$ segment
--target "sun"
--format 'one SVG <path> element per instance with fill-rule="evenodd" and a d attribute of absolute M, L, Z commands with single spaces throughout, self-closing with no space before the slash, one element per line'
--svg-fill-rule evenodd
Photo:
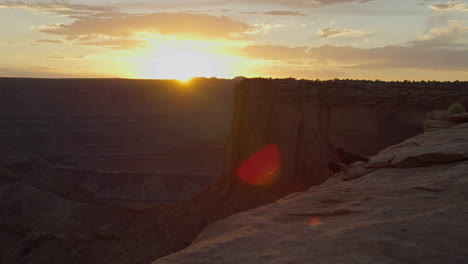
<path fill-rule="evenodd" d="M 202 50 L 198 50 L 194 48 L 187 47 L 167 46 L 163 46 L 149 52 L 141 62 L 144 74 L 143 78 L 160 79 L 176 79 L 184 82 L 189 80 L 194 77 L 224 77 L 226 73 L 222 57 L 220 55 Z"/>

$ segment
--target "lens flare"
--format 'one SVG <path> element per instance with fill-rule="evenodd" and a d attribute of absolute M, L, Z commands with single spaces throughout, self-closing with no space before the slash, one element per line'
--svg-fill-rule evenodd
<path fill-rule="evenodd" d="M 308 222 L 309 227 L 314 228 L 318 227 L 321 223 L 321 221 L 319 217 L 313 217 L 309 219 Z"/>
<path fill-rule="evenodd" d="M 278 149 L 275 144 L 270 144 L 265 147 L 254 154 L 246 160 L 237 168 L 235 173 L 237 177 L 248 184 L 257 186 L 266 185 L 273 182 L 275 178 L 278 174 L 280 167 L 280 153 Z"/>

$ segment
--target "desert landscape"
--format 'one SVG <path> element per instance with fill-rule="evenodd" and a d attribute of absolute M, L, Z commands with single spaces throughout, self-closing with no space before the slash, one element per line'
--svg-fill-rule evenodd
<path fill-rule="evenodd" d="M 18 149 L 15 156 L 7 152 L 2 162 L 2 257 L 5 263 L 83 263 L 148 263 L 166 255 L 185 249 L 154 263 L 224 263 L 253 262 L 302 263 L 309 259 L 347 263 L 343 258 L 335 259 L 332 246 L 326 247 L 323 241 L 306 240 L 322 249 L 318 255 L 302 254 L 300 244 L 286 250 L 289 254 L 279 253 L 282 243 L 306 243 L 291 233 L 316 228 L 325 232 L 321 236 L 333 245 L 348 235 L 364 244 L 373 244 L 373 239 L 390 240 L 370 253 L 348 250 L 347 254 L 370 261 L 385 257 L 389 263 L 399 259 L 407 263 L 426 259 L 425 253 L 415 253 L 429 231 L 413 221 L 427 221 L 428 228 L 437 230 L 437 237 L 454 241 L 449 262 L 464 262 L 463 236 L 465 213 L 462 204 L 467 198 L 463 190 L 463 165 L 466 158 L 466 113 L 454 122 L 444 122 L 447 111 L 432 112 L 431 109 L 445 109 L 454 99 L 465 103 L 468 97 L 467 83 L 422 83 L 343 81 L 311 81 L 287 79 L 245 79 L 235 84 L 231 81 L 199 80 L 200 89 L 211 92 L 209 84 L 227 84 L 222 93 L 228 103 L 232 97 L 236 101 L 231 105 L 223 103 L 226 112 L 207 112 L 216 115 L 233 113 L 231 125 L 212 117 L 210 126 L 193 126 L 203 135 L 218 135 L 220 140 L 211 144 L 200 144 L 195 149 L 192 142 L 170 141 L 170 136 L 164 139 L 165 145 L 173 144 L 172 150 L 144 156 L 144 162 L 157 164 L 162 159 L 175 165 L 173 174 L 157 171 L 145 166 L 135 170 L 135 160 L 141 159 L 140 151 L 121 152 L 132 159 L 121 158 L 118 167 L 104 167 L 122 153 L 106 155 L 109 147 L 122 147 L 119 137 L 110 137 L 105 149 L 93 149 L 93 155 L 76 155 L 71 160 L 67 143 L 67 134 L 59 130 L 67 127 L 53 126 L 61 141 L 50 139 L 63 154 L 52 153 L 56 159 L 48 160 L 49 154 L 41 148 Z M 247 159 L 271 144 L 277 149 L 280 163 L 266 183 L 252 184 L 239 177 L 237 170 Z M 33 139 L 45 131 L 37 126 L 44 126 L 44 115 L 32 110 L 29 114 L 16 120 L 28 129 L 11 131 L 7 135 L 18 140 L 17 145 L 25 145 L 23 133 Z M 369 162 L 354 163 L 335 176 L 328 168 L 327 159 L 338 159 L 335 149 L 339 147 L 370 157 Z M 86 134 L 89 145 L 101 146 L 102 133 L 116 133 L 116 121 L 106 124 L 109 117 L 101 115 L 100 134 L 92 130 Z M 129 138 L 137 128 L 156 137 L 158 129 L 149 130 L 142 114 L 126 132 Z M 392 233 L 396 228 L 411 230 L 414 248 L 393 240 L 399 235 Z M 339 226 L 351 222 L 356 224 L 347 226 L 357 234 L 327 235 L 342 230 Z M 57 112 L 49 111 L 47 119 L 59 123 L 52 116 L 58 114 L 72 124 L 63 111 Z M 386 224 L 383 231 L 367 226 L 366 222 Z M 436 263 L 442 262 L 444 254 L 426 249 L 441 258 L 430 258 Z M 268 250 L 253 250 L 267 241 L 276 245 L 267 246 Z M 380 248 L 406 247 L 391 254 Z M 451 231 L 442 231 L 442 227 L 457 230 L 457 237 L 451 237 Z M 285 236 L 281 239 L 268 239 L 268 234 Z M 251 168 L 249 173 L 262 173 L 262 164 L 258 170 Z M 13 113 L 12 106 L 8 113 L 18 117 L 26 112 Z M 129 105 L 125 104 L 112 104 L 116 110 Z M 62 85 L 66 87 L 74 80 L 61 80 Z M 260 216 L 253 219 L 242 219 L 252 214 Z M 28 84 L 46 82 L 42 80 L 30 80 Z M 98 114 L 94 112 L 84 119 L 91 119 Z M 252 208 L 257 208 L 234 216 L 229 216 Z M 93 90 L 98 98 L 101 91 L 97 88 Z M 211 169 L 214 175 L 200 173 Z M 242 252 L 237 258 L 230 257 L 236 252 Z M 180 167 L 193 173 L 183 174 Z M 218 87 L 213 87 L 219 100 Z M 461 211 L 453 212 L 445 208 L 453 208 Z M 384 206 L 388 199 L 397 199 Z M 431 248 L 440 247 L 435 241 Z M 79 101 L 74 100 L 75 107 L 79 107 Z M 120 80 L 124 83 L 140 81 Z M 403 228 L 401 221 L 409 221 Z M 115 84 L 119 80 L 106 80 Z M 10 118 L 11 128 L 15 119 Z M 348 247 L 355 247 L 351 240 Z M 80 119 L 78 125 L 87 122 Z"/>
<path fill-rule="evenodd" d="M 0 207 L 0 264 L 200 264 L 405 263 L 468 263 L 468 7 L 467 1 L 425 0 L 237 0 L 118 0 L 0 0 Z"/>
<path fill-rule="evenodd" d="M 151 202 L 160 201 L 175 202 L 194 194 L 216 180 L 222 171 L 223 145 L 229 128 L 233 102 L 231 80 L 196 79 L 188 86 L 177 81 L 139 80 L 70 80 L 14 79 L 0 79 L 0 92 L 4 101 L 1 107 L 1 145 L 0 154 L 2 160 L 36 159 L 57 172 L 74 177 L 88 177 L 107 197 L 118 199 L 127 196 L 126 191 L 131 192 L 126 199 L 132 199 Z M 164 194 L 164 184 L 173 188 L 186 189 L 185 194 Z M 125 181 L 131 178 L 131 182 L 118 184 L 128 187 L 121 191 L 112 181 Z"/>

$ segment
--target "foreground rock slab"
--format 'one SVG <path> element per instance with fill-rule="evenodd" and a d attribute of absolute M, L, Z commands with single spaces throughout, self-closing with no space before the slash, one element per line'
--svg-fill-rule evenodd
<path fill-rule="evenodd" d="M 447 160 L 442 154 L 440 161 L 433 155 L 429 163 L 419 162 L 406 166 L 392 166 L 392 162 L 356 179 L 343 182 L 340 176 L 331 178 L 322 185 L 313 187 L 306 191 L 292 194 L 272 204 L 237 214 L 215 223 L 206 228 L 189 247 L 181 251 L 153 262 L 153 264 L 184 263 L 400 263 L 468 263 L 468 187 L 468 161 L 463 150 L 468 142 L 468 126 L 461 125 L 442 131 L 424 134 L 408 140 L 399 145 L 381 152 L 373 160 L 386 156 L 390 152 L 397 156 L 406 157 L 415 156 L 415 153 L 434 152 L 463 154 L 461 159 Z M 451 139 L 450 134 L 457 137 Z"/>

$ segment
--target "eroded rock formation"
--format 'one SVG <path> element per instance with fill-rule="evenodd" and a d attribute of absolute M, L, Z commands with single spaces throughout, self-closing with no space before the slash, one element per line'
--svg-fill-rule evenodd
<path fill-rule="evenodd" d="M 434 109 L 443 109 L 455 101 L 463 101 L 468 99 L 468 92 L 463 84 L 438 83 L 429 85 L 425 83 L 377 83 L 360 81 L 318 82 L 287 80 L 248 79 L 243 81 L 236 89 L 236 103 L 231 132 L 226 149 L 224 172 L 221 182 L 189 200 L 178 205 L 176 209 L 169 213 L 170 219 L 182 219 L 191 221 L 174 220 L 168 224 L 175 248 L 190 244 L 192 239 L 206 226 L 234 213 L 270 203 L 287 194 L 308 188 L 313 184 L 321 183 L 331 176 L 327 167 L 327 159 L 335 156 L 335 148 L 342 147 L 352 152 L 367 155 L 376 153 L 384 148 L 422 132 L 426 113 Z M 247 184 L 236 177 L 236 170 L 258 152 L 270 148 L 271 144 L 276 146 L 281 156 L 281 167 L 276 180 L 264 185 L 254 186 Z M 375 169 L 364 167 L 360 174 L 367 173 Z M 203 263 L 203 259 L 195 260 Z"/>
<path fill-rule="evenodd" d="M 5 168 L 0 168 L 0 196 L 2 200 L 0 204 L 0 263 L 147 263 L 155 257 L 154 252 L 161 254 L 173 252 L 168 246 L 159 242 L 166 239 L 163 225 L 159 225 L 157 216 L 165 207 L 154 207 L 150 210 L 145 211 L 137 207 L 127 206 L 101 199 L 78 183 L 72 178 L 60 175 L 42 166 L 34 161 L 24 161 L 19 163 L 7 164 Z M 153 249 L 142 247 L 142 243 L 151 243 Z"/>
<path fill-rule="evenodd" d="M 300 186 L 308 186 L 323 183 L 330 175 L 327 160 L 336 157 L 336 149 L 341 148 L 362 155 L 372 155 L 385 148 L 423 131 L 423 124 L 427 113 L 435 109 L 447 109 L 450 104 L 456 101 L 468 102 L 468 93 L 464 83 L 395 83 L 356 81 L 338 81 L 318 82 L 288 79 L 284 80 L 248 79 L 236 88 L 236 104 L 234 112 L 233 127 L 228 143 L 223 177 L 227 183 L 226 192 L 234 192 L 240 188 L 245 189 L 249 188 L 235 177 L 235 170 L 249 157 L 269 144 L 277 146 L 281 155 L 281 166 L 279 174 L 274 182 L 267 187 L 257 188 L 266 193 L 280 196 Z"/>
<path fill-rule="evenodd" d="M 386 149 L 371 158 L 366 167 L 374 167 L 372 171 L 356 179 L 343 181 L 339 175 L 331 178 L 321 185 L 288 196 L 268 205 L 234 215 L 213 224 L 206 228 L 188 248 L 153 262 L 153 264 L 198 263 L 404 263 L 468 263 L 468 172 L 468 124 L 463 124 L 447 129 L 428 132 Z"/>
<path fill-rule="evenodd" d="M 169 203 L 173 204 L 187 199 L 200 192 L 209 186 L 216 183 L 220 177 L 206 175 L 184 174 L 163 174 L 132 172 L 118 172 L 67 167 L 53 168 L 53 170 L 62 175 L 71 179 L 85 189 L 97 196 L 98 198 L 106 200 L 116 200 L 124 202 Z"/>
<path fill-rule="evenodd" d="M 1 235 L 0 262 L 13 263 L 102 263 L 146 263 L 191 245 L 186 250 L 160 260 L 156 263 L 216 263 L 251 262 L 305 263 L 309 259 L 322 257 L 323 262 L 350 260 L 356 255 L 363 262 L 418 262 L 421 255 L 428 254 L 437 262 L 444 257 L 452 262 L 465 261 L 466 251 L 456 247 L 456 243 L 467 244 L 458 228 L 465 222 L 466 182 L 462 176 L 466 168 L 465 160 L 442 164 L 421 162 L 412 166 L 389 167 L 387 158 L 379 166 L 358 168 L 359 179 L 342 182 L 341 177 L 336 177 L 305 192 L 293 194 L 273 204 L 223 219 L 232 214 L 272 202 L 285 195 L 324 182 L 330 175 L 327 168 L 327 159 L 334 157 L 337 146 L 362 155 L 371 155 L 386 147 L 421 132 L 425 115 L 429 110 L 446 108 L 450 103 L 468 98 L 466 87 L 461 84 L 421 84 L 350 82 L 312 82 L 308 81 L 255 79 L 243 81 L 236 90 L 236 107 L 231 131 L 226 150 L 224 172 L 221 181 L 193 197 L 174 206 L 137 206 L 105 199 L 94 191 L 99 189 L 99 184 L 78 184 L 73 179 L 28 162 L 11 164 L 0 171 L 0 196 L 4 201 L 1 205 L 0 229 Z M 261 186 L 251 186 L 236 178 L 236 169 L 265 146 L 275 146 L 281 158 L 276 180 Z M 414 160 L 405 146 L 393 148 L 401 155 L 403 164 Z M 445 247 L 440 241 L 428 241 L 445 233 L 453 233 Z M 179 164 L 178 154 L 169 149 L 171 158 L 160 164 Z M 426 135 L 415 138 L 408 148 L 433 138 Z M 429 144 L 427 150 L 444 151 L 443 147 Z M 383 152 L 371 159 L 372 163 L 387 155 Z M 447 143 L 452 147 L 460 143 L 461 138 Z M 107 160 L 111 165 L 126 155 Z M 452 222 L 439 222 L 448 217 L 457 218 Z M 436 230 L 441 232 L 433 235 L 426 230 Z M 206 230 L 193 242 L 201 230 L 208 226 Z"/>

